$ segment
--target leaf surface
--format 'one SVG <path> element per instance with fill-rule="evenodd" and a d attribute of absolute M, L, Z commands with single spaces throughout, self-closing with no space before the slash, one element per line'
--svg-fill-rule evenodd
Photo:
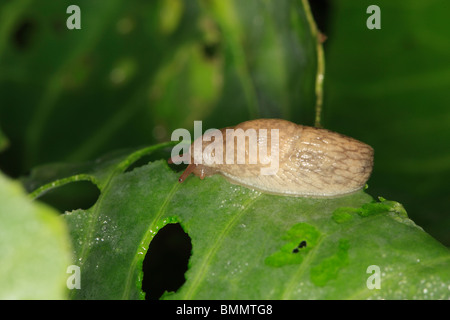
<path fill-rule="evenodd" d="M 192 240 L 192 250 L 185 282 L 178 291 L 162 295 L 164 299 L 355 299 L 378 298 L 389 299 L 450 298 L 450 255 L 448 249 L 426 233 L 409 219 L 403 207 L 395 201 L 375 201 L 363 191 L 346 196 L 328 199 L 302 198 L 270 195 L 232 184 L 219 174 L 202 180 L 191 175 L 183 184 L 178 183 L 178 173 L 174 172 L 161 160 L 124 172 L 136 157 L 156 150 L 162 146 L 154 146 L 116 159 L 114 167 L 99 166 L 86 175 L 97 178 L 101 194 L 97 203 L 88 210 L 76 210 L 65 214 L 74 246 L 75 262 L 82 269 L 82 290 L 72 291 L 72 297 L 79 299 L 134 299 L 145 298 L 141 289 L 143 275 L 142 264 L 146 254 L 151 256 L 153 252 L 147 252 L 149 244 L 160 229 L 169 223 L 179 223 Z M 372 275 L 367 269 L 374 265 L 380 267 L 381 289 L 369 289 L 367 284 Z M 52 187 L 51 183 L 40 187 L 41 192 Z"/>

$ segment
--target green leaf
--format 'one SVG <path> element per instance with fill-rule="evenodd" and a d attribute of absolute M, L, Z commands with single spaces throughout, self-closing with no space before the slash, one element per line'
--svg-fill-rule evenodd
<path fill-rule="evenodd" d="M 137 158 L 167 145 L 150 147 L 109 161 L 110 167 L 94 161 L 84 174 L 97 183 L 101 191 L 100 197 L 95 205 L 87 210 L 75 210 L 65 214 L 75 250 L 74 264 L 80 266 L 82 288 L 71 292 L 73 299 L 134 299 L 145 298 L 141 289 L 143 276 L 142 266 L 145 255 L 153 255 L 147 251 L 150 243 L 159 230 L 169 223 L 179 223 L 192 240 L 192 250 L 185 282 L 178 291 L 162 295 L 164 299 L 364 299 L 395 299 L 450 298 L 450 252 L 408 218 L 400 203 L 383 199 L 376 201 L 362 191 L 344 197 L 316 199 L 270 195 L 232 184 L 218 174 L 202 180 L 192 175 L 183 184 L 178 183 L 178 175 L 169 168 L 164 160 L 152 162 L 129 171 L 125 171 Z M 367 268 L 374 265 L 380 267 L 381 289 L 369 289 L 367 284 L 371 275 Z M 38 188 L 36 196 L 56 185 L 49 183 Z M 76 180 L 77 175 L 71 178 L 63 177 L 60 181 Z"/>
<path fill-rule="evenodd" d="M 70 241 L 65 223 L 55 210 L 41 203 L 32 202 L 19 183 L 11 180 L 0 173 L 0 275 L 0 299 L 64 299 L 68 297 L 66 282 L 69 276 L 66 271 L 70 264 Z"/>

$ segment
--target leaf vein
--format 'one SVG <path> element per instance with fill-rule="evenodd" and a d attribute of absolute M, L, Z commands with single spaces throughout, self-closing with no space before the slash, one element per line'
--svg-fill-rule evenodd
<path fill-rule="evenodd" d="M 246 202 L 228 223 L 223 230 L 217 237 L 215 242 L 210 248 L 209 252 L 206 254 L 199 271 L 196 273 L 196 277 L 193 279 L 192 283 L 189 288 L 187 293 L 185 294 L 184 299 L 192 299 L 194 292 L 198 287 L 203 279 L 204 279 L 208 269 L 211 261 L 217 252 L 221 244 L 224 240 L 226 236 L 231 230 L 232 228 L 242 216 L 256 201 L 260 197 L 262 193 L 252 198 Z"/>

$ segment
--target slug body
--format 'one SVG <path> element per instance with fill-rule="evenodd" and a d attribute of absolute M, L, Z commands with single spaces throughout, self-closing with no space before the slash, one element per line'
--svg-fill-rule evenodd
<path fill-rule="evenodd" d="M 354 139 L 328 130 L 299 125 L 285 120 L 277 119 L 258 119 L 244 122 L 232 128 L 245 130 L 252 129 L 257 133 L 256 138 L 257 145 L 269 145 L 267 155 L 258 154 L 256 165 L 249 161 L 250 138 L 245 141 L 245 150 L 234 149 L 234 154 L 245 151 L 245 163 L 215 163 L 207 164 L 198 160 L 194 151 L 195 140 L 190 149 L 191 162 L 180 178 L 181 183 L 191 172 L 201 178 L 218 173 L 228 178 L 231 182 L 255 189 L 270 193 L 294 196 L 329 197 L 344 195 L 362 189 L 372 173 L 374 151 L 370 146 Z M 268 167 L 267 158 L 278 152 L 278 170 L 272 174 L 261 174 L 261 168 Z M 201 140 L 201 146 L 204 159 L 216 151 L 206 147 L 215 140 L 210 137 L 209 141 Z M 224 153 L 236 139 L 226 139 L 225 132 L 227 128 L 220 130 L 223 136 L 223 147 Z M 279 129 L 276 142 L 270 134 L 264 135 L 260 134 L 261 129 L 266 129 L 269 134 L 272 129 Z"/>

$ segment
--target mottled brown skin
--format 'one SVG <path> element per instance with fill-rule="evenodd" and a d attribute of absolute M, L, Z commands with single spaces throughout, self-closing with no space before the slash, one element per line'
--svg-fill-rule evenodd
<path fill-rule="evenodd" d="M 251 188 L 271 193 L 295 196 L 330 197 L 351 193 L 363 188 L 370 176 L 373 165 L 373 149 L 368 145 L 354 139 L 328 130 L 294 124 L 288 121 L 279 119 L 258 119 L 244 122 L 234 127 L 234 129 L 255 129 L 257 134 L 259 129 L 267 129 L 267 144 L 270 156 L 270 129 L 279 129 L 279 168 L 277 173 L 273 175 L 261 175 L 260 171 L 261 167 L 269 167 L 270 165 L 262 165 L 259 160 L 257 164 L 249 164 L 247 156 L 245 164 L 226 164 L 213 164 L 208 166 L 204 164 L 197 165 L 193 164 L 193 156 L 191 163 L 180 178 L 181 183 L 191 172 L 202 178 L 217 173 L 224 175 L 232 182 Z M 222 129 L 224 151 L 228 144 L 235 142 L 225 140 L 225 129 Z M 203 150 L 210 142 L 203 142 Z M 248 143 L 246 143 L 246 155 L 248 156 Z M 258 134 L 257 142 L 261 142 L 261 138 Z M 193 155 L 193 143 L 190 150 Z M 235 147 L 235 158 L 237 152 Z"/>

